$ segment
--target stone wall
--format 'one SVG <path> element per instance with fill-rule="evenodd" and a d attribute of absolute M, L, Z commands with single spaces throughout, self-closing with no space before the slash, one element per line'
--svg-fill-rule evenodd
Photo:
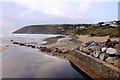
<path fill-rule="evenodd" d="M 100 60 L 89 55 L 87 55 L 84 53 L 77 50 L 74 50 L 70 51 L 68 55 L 70 55 L 71 56 L 79 62 L 83 62 L 81 63 L 86 66 L 88 68 L 90 68 L 88 69 L 92 71 L 96 74 L 99 75 L 103 78 L 120 78 L 120 69 L 112 65 Z M 79 64 L 74 64 L 77 65 Z"/>

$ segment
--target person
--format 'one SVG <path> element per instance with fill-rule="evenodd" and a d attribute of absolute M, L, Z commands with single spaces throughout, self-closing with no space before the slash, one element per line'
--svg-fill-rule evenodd
<path fill-rule="evenodd" d="M 90 37 L 92 37 L 96 35 L 94 33 L 90 33 Z"/>
<path fill-rule="evenodd" d="M 111 42 L 111 37 L 109 37 L 105 43 L 105 46 L 108 47 L 113 47 L 112 42 L 111 44 L 112 40 Z"/>

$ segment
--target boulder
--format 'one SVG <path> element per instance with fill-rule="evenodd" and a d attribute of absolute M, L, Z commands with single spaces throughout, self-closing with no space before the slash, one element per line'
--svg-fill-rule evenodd
<path fill-rule="evenodd" d="M 82 52 L 84 47 L 82 46 L 80 46 L 79 48 L 79 52 L 80 50 Z"/>
<path fill-rule="evenodd" d="M 88 41 L 90 42 L 86 42 L 85 45 L 89 46 L 90 44 L 94 42 L 95 41 Z"/>
<path fill-rule="evenodd" d="M 101 48 L 101 50 L 103 53 L 106 52 L 107 48 L 106 47 L 102 47 L 104 48 Z"/>
<path fill-rule="evenodd" d="M 84 47 L 83 50 L 83 52 L 87 53 L 85 52 L 88 51 L 88 49 Z"/>
<path fill-rule="evenodd" d="M 13 44 L 20 44 L 17 42 L 13 42 Z"/>
<path fill-rule="evenodd" d="M 95 42 L 93 42 L 89 45 L 92 46 L 97 46 L 97 43 Z"/>
<path fill-rule="evenodd" d="M 107 48 L 106 53 L 111 54 L 116 54 L 116 49 L 112 48 Z"/>
<path fill-rule="evenodd" d="M 93 52 L 91 50 L 89 50 L 85 51 L 85 53 L 89 55 Z"/>
<path fill-rule="evenodd" d="M 115 60 L 114 65 L 119 68 L 120 68 L 120 59 L 116 59 L 118 60 Z"/>
<path fill-rule="evenodd" d="M 25 46 L 25 44 L 23 43 L 19 43 L 20 46 Z"/>
<path fill-rule="evenodd" d="M 93 51 L 97 51 L 100 50 L 99 46 L 92 46 L 88 48 Z"/>
<path fill-rule="evenodd" d="M 84 42 L 82 45 L 83 47 L 87 47 L 87 46 Z"/>
<path fill-rule="evenodd" d="M 62 51 L 58 49 L 57 52 L 57 53 L 62 54 L 63 52 Z"/>
<path fill-rule="evenodd" d="M 40 47 L 41 52 L 45 51 L 46 49 L 46 47 Z"/>
<path fill-rule="evenodd" d="M 99 56 L 101 52 L 99 51 L 94 51 L 92 55 L 94 56 L 92 57 L 97 57 L 95 58 L 99 57 Z"/>
<path fill-rule="evenodd" d="M 107 57 L 108 58 L 109 57 L 107 53 L 101 53 L 99 56 L 100 60 L 105 61 Z"/>
<path fill-rule="evenodd" d="M 35 45 L 32 45 L 31 48 L 35 48 Z"/>
<path fill-rule="evenodd" d="M 53 48 L 52 52 L 53 50 L 53 52 L 57 52 L 58 48 Z"/>
<path fill-rule="evenodd" d="M 51 52 L 51 49 L 50 48 L 46 48 L 45 52 L 46 51 L 47 52 Z"/>
<path fill-rule="evenodd" d="M 107 62 L 111 64 L 115 64 L 113 63 L 115 62 L 117 58 L 115 57 L 109 57 L 106 59 L 106 63 Z"/>

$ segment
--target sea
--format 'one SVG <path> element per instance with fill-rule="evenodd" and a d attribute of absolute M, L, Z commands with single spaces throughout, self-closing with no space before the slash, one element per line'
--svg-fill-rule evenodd
<path fill-rule="evenodd" d="M 37 46 L 41 46 L 43 44 L 47 42 L 42 40 L 46 39 L 45 38 L 58 36 L 59 35 L 49 34 L 2 34 L 0 38 L 2 41 L 2 46 L 6 47 L 5 51 L 2 52 L 2 55 L 0 59 L 1 63 L 1 69 L 2 73 L 1 77 L 4 78 L 77 78 L 86 79 L 88 77 L 85 73 L 80 70 L 67 60 L 63 59 L 59 57 L 49 55 L 46 53 L 42 52 L 38 49 L 34 49 L 29 47 L 21 46 L 13 44 L 11 44 L 10 40 L 11 40 L 15 41 L 29 44 L 33 44 Z"/>

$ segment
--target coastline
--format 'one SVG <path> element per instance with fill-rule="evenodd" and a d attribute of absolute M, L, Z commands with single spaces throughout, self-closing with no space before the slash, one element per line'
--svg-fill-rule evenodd
<path fill-rule="evenodd" d="M 68 77 L 73 78 L 71 77 L 76 78 L 76 77 L 79 78 L 83 78 L 81 74 L 72 67 L 68 60 L 61 59 L 58 57 L 54 56 L 50 56 L 48 55 L 44 52 L 40 52 L 40 51 L 37 47 L 38 47 L 37 43 L 36 45 L 32 43 L 28 45 L 33 45 L 31 46 L 27 46 L 28 44 L 22 40 L 23 41 L 19 40 L 15 39 L 17 40 L 13 40 L 12 44 L 10 45 L 4 53 L 2 59 L 3 63 L 2 65 L 4 66 L 2 70 L 3 70 L 3 75 L 1 76 L 6 77 L 20 77 L 25 78 L 23 77 L 37 78 L 41 77 L 46 78 L 51 78 L 49 77 L 55 78 Z M 35 44 L 36 39 L 32 39 Z M 16 52 L 17 50 L 19 52 Z M 30 38 L 29 40 L 31 41 Z M 40 39 L 39 41 L 41 42 Z M 17 44 L 14 43 L 16 42 Z M 33 46 L 34 46 L 36 47 L 32 47 Z M 53 72 L 52 74 L 50 73 Z M 26 40 L 25 38 L 24 40 Z M 16 51 L 14 51 L 15 49 Z M 57 73 L 57 77 L 56 75 Z M 40 48 L 40 45 L 39 46 Z M 52 66 L 49 66 L 50 65 Z M 9 74 L 10 73 L 12 74 Z M 64 74 L 66 75 L 63 75 Z"/>
<path fill-rule="evenodd" d="M 80 50 L 78 53 L 78 47 L 79 47 L 85 42 L 81 40 L 81 39 L 85 40 L 82 38 L 80 38 L 81 36 L 69 35 L 65 35 L 67 36 L 59 36 L 53 37 L 49 37 L 43 40 L 44 41 L 48 42 L 44 44 L 42 44 L 42 45 L 38 47 L 37 45 L 33 44 L 29 44 L 29 45 L 23 42 L 24 43 L 19 42 L 15 42 L 15 44 L 17 43 L 18 45 L 23 46 L 30 47 L 34 49 L 35 49 L 35 48 L 40 50 L 40 51 L 52 56 L 56 56 L 62 58 L 63 58 L 71 62 L 72 62 L 73 59 L 77 60 L 79 62 L 76 64 L 75 65 L 81 69 L 81 67 L 79 67 L 83 64 L 88 67 L 91 67 L 91 70 L 93 67 L 93 71 L 98 68 L 99 69 L 98 67 L 101 66 L 105 67 L 104 66 L 105 64 L 106 66 L 106 62 L 102 61 L 103 62 L 101 65 L 100 61 L 101 63 L 101 60 L 97 60 L 96 62 L 96 58 L 90 55 L 84 54 L 86 53 L 81 54 Z M 87 37 L 85 39 L 89 41 L 89 40 L 97 38 L 96 39 L 96 41 L 100 39 L 97 37 L 82 36 L 83 37 Z M 108 70 L 106 73 L 108 75 L 106 76 L 105 74 L 105 77 L 108 77 L 108 76 L 111 77 L 109 74 L 112 74 L 109 71 L 110 70 L 112 70 L 112 68 L 110 69 L 109 70 L 106 68 L 110 68 L 105 66 L 106 69 Z M 118 72 L 114 71 L 114 75 L 117 76 L 119 76 L 120 73 L 117 71 Z M 90 63 L 94 65 L 93 63 L 94 63 L 98 66 L 90 66 Z M 78 66 L 76 65 L 78 65 L 80 61 L 84 62 L 82 63 Z M 87 74 L 90 75 L 91 75 L 91 72 L 90 74 L 88 70 Z M 87 58 L 91 60 L 87 62 Z M 96 76 L 96 74 L 93 74 L 95 75 L 91 77 L 95 78 L 93 77 Z M 69 58 L 69 55 L 73 57 L 71 58 Z M 73 61 L 73 65 L 74 63 L 76 61 Z M 100 68 L 100 72 L 101 70 L 103 68 Z M 103 36 L 104 40 L 106 39 Z M 34 43 L 35 39 L 34 40 L 32 39 Z M 90 62 L 93 61 L 92 63 Z M 102 38 L 101 36 L 100 38 Z M 111 65 L 110 63 L 109 65 Z M 104 77 L 103 75 L 102 77 Z M 13 43 L 14 45 L 14 42 Z M 88 56 L 85 56 L 86 55 Z"/>
<path fill-rule="evenodd" d="M 45 52 L 51 53 L 56 55 L 54 56 L 59 56 L 57 55 L 61 54 L 61 56 L 65 56 L 63 57 L 74 64 L 75 61 L 75 65 L 81 69 L 81 66 L 83 66 L 82 70 L 84 71 L 93 78 L 102 78 L 100 77 L 105 78 L 119 78 L 120 76 L 119 68 L 113 65 L 101 60 L 94 57 L 90 55 L 88 55 L 82 52 L 82 55 L 81 52 L 76 49 L 78 47 L 81 45 L 80 43 L 79 46 L 77 44 L 77 47 L 70 48 L 70 44 L 72 46 L 73 46 L 77 43 L 71 44 L 71 42 L 67 41 L 64 42 L 64 40 L 65 38 L 69 40 L 69 38 L 70 38 L 72 37 L 67 38 L 67 36 L 63 39 L 58 39 L 58 41 L 57 42 L 53 44 L 45 45 L 44 47 L 48 48 L 44 50 L 46 51 Z M 97 42 L 105 42 L 108 38 L 108 36 L 100 37 L 89 37 L 88 35 L 84 35 L 80 36 L 77 35 L 78 38 L 76 40 L 81 42 L 83 43 L 88 42 L 93 40 Z M 61 50 L 61 47 L 64 47 L 64 49 L 67 48 L 69 48 L 67 51 L 67 52 L 64 53 L 64 50 Z M 91 71 L 96 73 L 91 73 L 92 72 L 88 71 L 89 69 L 85 68 L 84 69 L 84 65 L 86 67 L 90 67 L 90 70 L 93 70 Z M 114 40 L 120 40 L 117 38 L 111 38 L 112 42 Z M 60 40 L 63 44 L 68 43 L 67 45 L 63 45 L 61 46 L 60 42 L 59 44 Z M 87 58 L 90 59 L 91 62 L 88 61 L 88 64 L 86 60 Z M 51 50 L 50 52 L 46 50 L 49 49 L 47 50 L 51 49 L 52 51 Z M 69 58 L 70 55 L 73 58 Z M 96 66 L 93 67 L 94 63 Z M 105 71 L 100 71 L 103 69 Z M 97 76 L 101 74 L 102 74 L 101 76 Z M 61 51 L 63 52 L 59 52 L 59 50 Z M 96 71 L 97 69 L 98 71 L 98 72 Z M 110 72 L 113 71 L 113 73 Z M 56 49 L 57 47 L 57 51 Z M 74 62 L 73 60 L 74 58 Z M 77 60 L 77 64 L 76 62 Z M 48 40 L 49 42 L 49 39 Z M 53 46 L 50 46 L 51 45 Z"/>

